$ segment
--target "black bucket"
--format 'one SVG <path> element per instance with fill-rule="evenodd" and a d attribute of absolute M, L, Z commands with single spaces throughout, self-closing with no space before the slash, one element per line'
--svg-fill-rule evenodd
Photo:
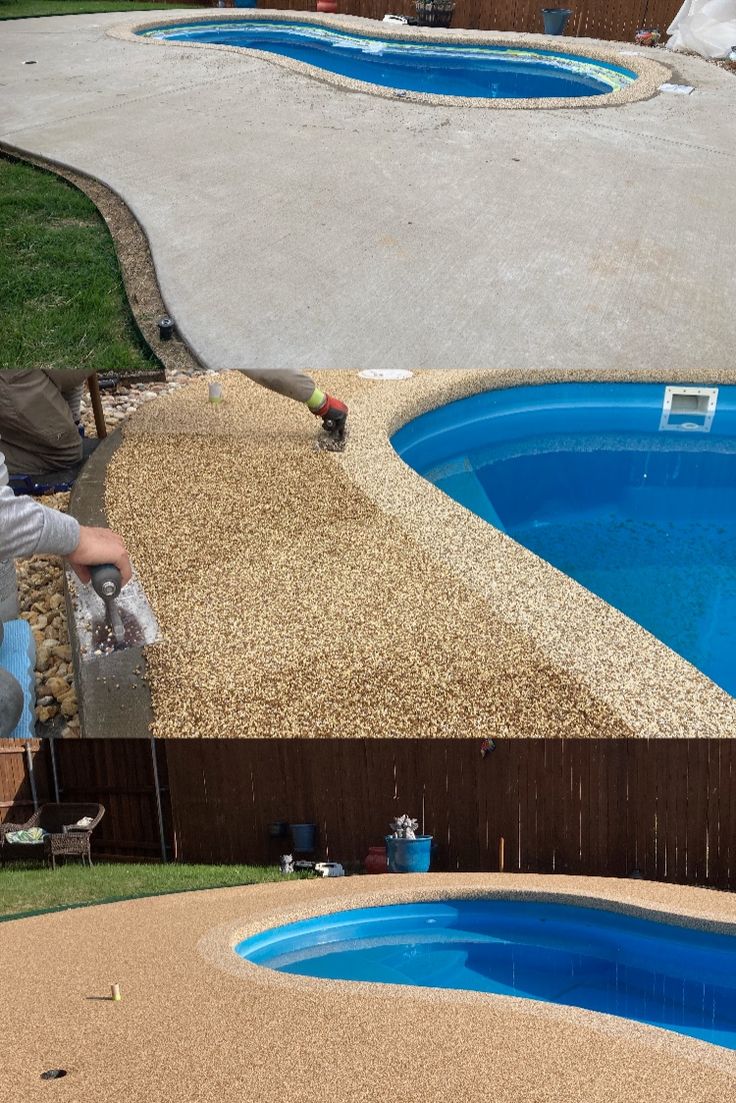
<path fill-rule="evenodd" d="M 455 5 L 451 0 L 415 0 L 416 15 L 418 25 L 449 28 L 451 23 Z"/>
<path fill-rule="evenodd" d="M 315 850 L 316 830 L 316 825 L 312 823 L 305 823 L 297 824 L 291 823 L 289 827 L 292 839 L 292 847 L 295 852 L 310 853 Z"/>
<path fill-rule="evenodd" d="M 544 24 L 544 33 L 548 35 L 560 35 L 564 34 L 567 23 L 572 13 L 572 9 L 554 8 L 544 8 L 542 12 Z"/>

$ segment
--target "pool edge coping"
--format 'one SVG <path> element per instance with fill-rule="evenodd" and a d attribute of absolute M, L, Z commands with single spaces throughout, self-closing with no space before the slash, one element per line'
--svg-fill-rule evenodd
<path fill-rule="evenodd" d="M 146 45 L 227 51 L 241 58 L 257 58 L 344 91 L 379 96 L 385 99 L 433 106 L 509 110 L 614 108 L 650 99 L 659 94 L 659 86 L 672 78 L 673 66 L 633 51 L 632 44 L 585 38 L 562 37 L 565 53 L 574 54 L 626 68 L 637 73 L 637 79 L 621 90 L 594 96 L 526 99 L 493 99 L 429 94 L 389 88 L 351 79 L 290 58 L 258 50 L 212 43 L 190 43 L 166 41 L 141 36 L 138 32 L 172 25 L 176 20 L 157 17 L 146 20 L 131 18 L 125 22 L 107 29 L 105 35 L 121 41 Z M 430 41 L 461 45 L 495 45 L 551 48 L 558 36 L 495 31 L 410 27 L 360 17 L 275 9 L 210 9 L 218 14 L 193 14 L 180 21 L 187 24 L 202 22 L 282 21 L 296 23 L 313 23 L 328 30 L 332 28 L 350 33 L 368 33 L 370 37 L 424 43 Z M 631 47 L 632 53 L 621 56 L 621 47 Z"/>
<path fill-rule="evenodd" d="M 414 380 L 424 381 L 412 394 L 411 380 L 390 384 L 394 401 L 382 393 L 382 403 L 353 402 L 353 429 L 348 449 L 335 457 L 351 479 L 424 550 L 437 558 L 469 587 L 481 595 L 498 618 L 524 636 L 555 668 L 565 670 L 612 710 L 634 737 L 659 738 L 728 737 L 736 724 L 736 700 L 645 628 L 444 493 L 407 464 L 390 444 L 393 433 L 413 419 L 449 403 L 489 391 L 555 383 L 710 383 L 721 386 L 736 383 L 736 374 L 651 371 L 639 374 L 609 369 L 584 373 L 555 369 L 512 369 L 498 372 L 443 371 L 415 373 Z M 364 418 L 370 423 L 366 432 L 356 423 Z"/>
<path fill-rule="evenodd" d="M 711 891 L 705 888 L 639 880 L 568 875 L 520 874 L 429 874 L 434 881 L 446 882 L 424 886 L 414 875 L 385 875 L 389 882 L 354 891 L 346 888 L 338 895 L 329 893 L 329 881 L 309 881 L 315 897 L 294 909 L 263 912 L 257 919 L 228 921 L 210 929 L 197 941 L 196 953 L 211 966 L 258 987 L 280 990 L 287 995 L 290 990 L 335 991 L 363 998 L 381 998 L 425 1003 L 482 1004 L 486 1001 L 552 1022 L 563 1022 L 595 1029 L 615 1038 L 634 1034 L 639 1042 L 698 1060 L 720 1071 L 736 1075 L 736 1052 L 691 1036 L 616 1015 L 542 1000 L 459 989 L 442 989 L 385 983 L 336 980 L 281 972 L 243 958 L 235 951 L 239 942 L 272 928 L 353 909 L 406 903 L 439 902 L 452 899 L 473 900 L 498 899 L 556 903 L 585 907 L 711 933 L 724 933 L 736 938 L 736 910 L 732 919 L 697 915 L 692 909 L 664 908 L 658 904 L 620 898 L 612 887 L 626 886 L 635 895 L 650 886 L 668 892 L 692 895 Z M 538 882 L 551 882 L 550 887 L 525 887 L 521 882 L 532 878 Z M 484 879 L 487 884 L 454 885 L 456 880 Z M 563 877 L 572 884 L 552 886 Z M 732 894 L 719 892 L 716 897 L 728 900 Z"/>

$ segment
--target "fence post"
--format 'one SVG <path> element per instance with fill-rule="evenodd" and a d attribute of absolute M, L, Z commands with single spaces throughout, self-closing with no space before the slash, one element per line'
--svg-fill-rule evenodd
<path fill-rule="evenodd" d="M 34 812 L 38 810 L 38 800 L 33 761 L 30 745 L 30 741 L 26 741 L 25 745 L 27 768 L 33 804 L 34 808 Z"/>
<path fill-rule="evenodd" d="M 158 768 L 156 754 L 156 742 L 153 736 L 150 741 L 154 782 L 155 790 L 160 840 L 162 862 L 168 862 L 164 830 Z"/>
<path fill-rule="evenodd" d="M 49 737 L 50 758 L 52 771 L 52 776 L 54 791 L 54 798 L 56 803 L 59 803 L 60 799 L 60 792 L 58 780 L 57 766 L 55 750 L 55 737 Z"/>

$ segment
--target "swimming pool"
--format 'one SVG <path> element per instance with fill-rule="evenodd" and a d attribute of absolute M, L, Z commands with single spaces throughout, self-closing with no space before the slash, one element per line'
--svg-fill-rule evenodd
<path fill-rule="evenodd" d="M 287 973 L 332 979 L 469 990 L 545 1001 L 613 1014 L 684 1034 L 736 1050 L 736 937 L 682 927 L 603 910 L 569 904 L 501 899 L 454 900 L 393 905 L 340 912 L 272 929 L 241 942 L 234 950 L 248 961 Z"/>
<path fill-rule="evenodd" d="M 594 384 L 543 385 L 485 392 L 432 411 L 406 424 L 391 440 L 404 461 L 447 494 L 635 620 L 731 694 L 736 695 L 736 387 L 668 387 L 662 384 Z"/>
<path fill-rule="evenodd" d="M 311 23 L 273 20 L 246 19 L 183 23 L 138 31 L 141 36 L 182 43 L 207 43 L 247 48 L 284 56 L 350 79 L 393 89 L 439 95 L 494 99 L 571 98 L 604 95 L 625 88 L 638 78 L 635 72 L 606 62 L 574 54 L 512 46 L 424 43 L 356 34 Z"/>

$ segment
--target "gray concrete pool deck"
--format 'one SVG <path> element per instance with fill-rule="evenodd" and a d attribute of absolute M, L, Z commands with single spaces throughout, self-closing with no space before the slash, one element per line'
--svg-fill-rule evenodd
<path fill-rule="evenodd" d="M 194 351 L 209 366 L 349 368 L 384 367 L 637 372 L 641 369 L 709 372 L 715 380 L 732 362 L 736 341 L 732 228 L 736 218 L 736 79 L 702 60 L 656 52 L 656 57 L 696 89 L 691 96 L 664 95 L 619 107 L 510 111 L 412 103 L 343 90 L 245 53 L 120 41 L 105 32 L 124 23 L 161 22 L 160 13 L 108 14 L 5 22 L 0 47 L 0 141 L 97 176 L 123 196 L 149 235 L 164 299 Z M 171 10 L 167 20 L 193 14 Z"/>
<path fill-rule="evenodd" d="M 431 874 L 420 877 L 392 875 L 257 885 L 136 900 L 38 916 L 3 924 L 2 991 L 8 1006 L 0 1084 L 17 1103 L 29 1103 L 48 1091 L 66 1103 L 118 1098 L 135 1103 L 200 1103 L 202 1099 L 262 1103 L 345 1103 L 392 1103 L 396 1099 L 437 1103 L 731 1103 L 736 1085 L 736 1052 L 623 1018 L 532 1000 L 459 991 L 333 981 L 283 974 L 239 960 L 232 949 L 242 938 L 264 928 L 331 911 L 425 899 L 494 895 L 550 899 L 642 914 L 668 922 L 733 931 L 736 913 L 732 894 L 652 882 L 564 876 Z M 61 1066 L 68 1075 L 51 1086 L 40 1081 L 41 1072 Z M 111 984 L 119 983 L 123 999 L 116 1004 L 108 997 Z"/>

